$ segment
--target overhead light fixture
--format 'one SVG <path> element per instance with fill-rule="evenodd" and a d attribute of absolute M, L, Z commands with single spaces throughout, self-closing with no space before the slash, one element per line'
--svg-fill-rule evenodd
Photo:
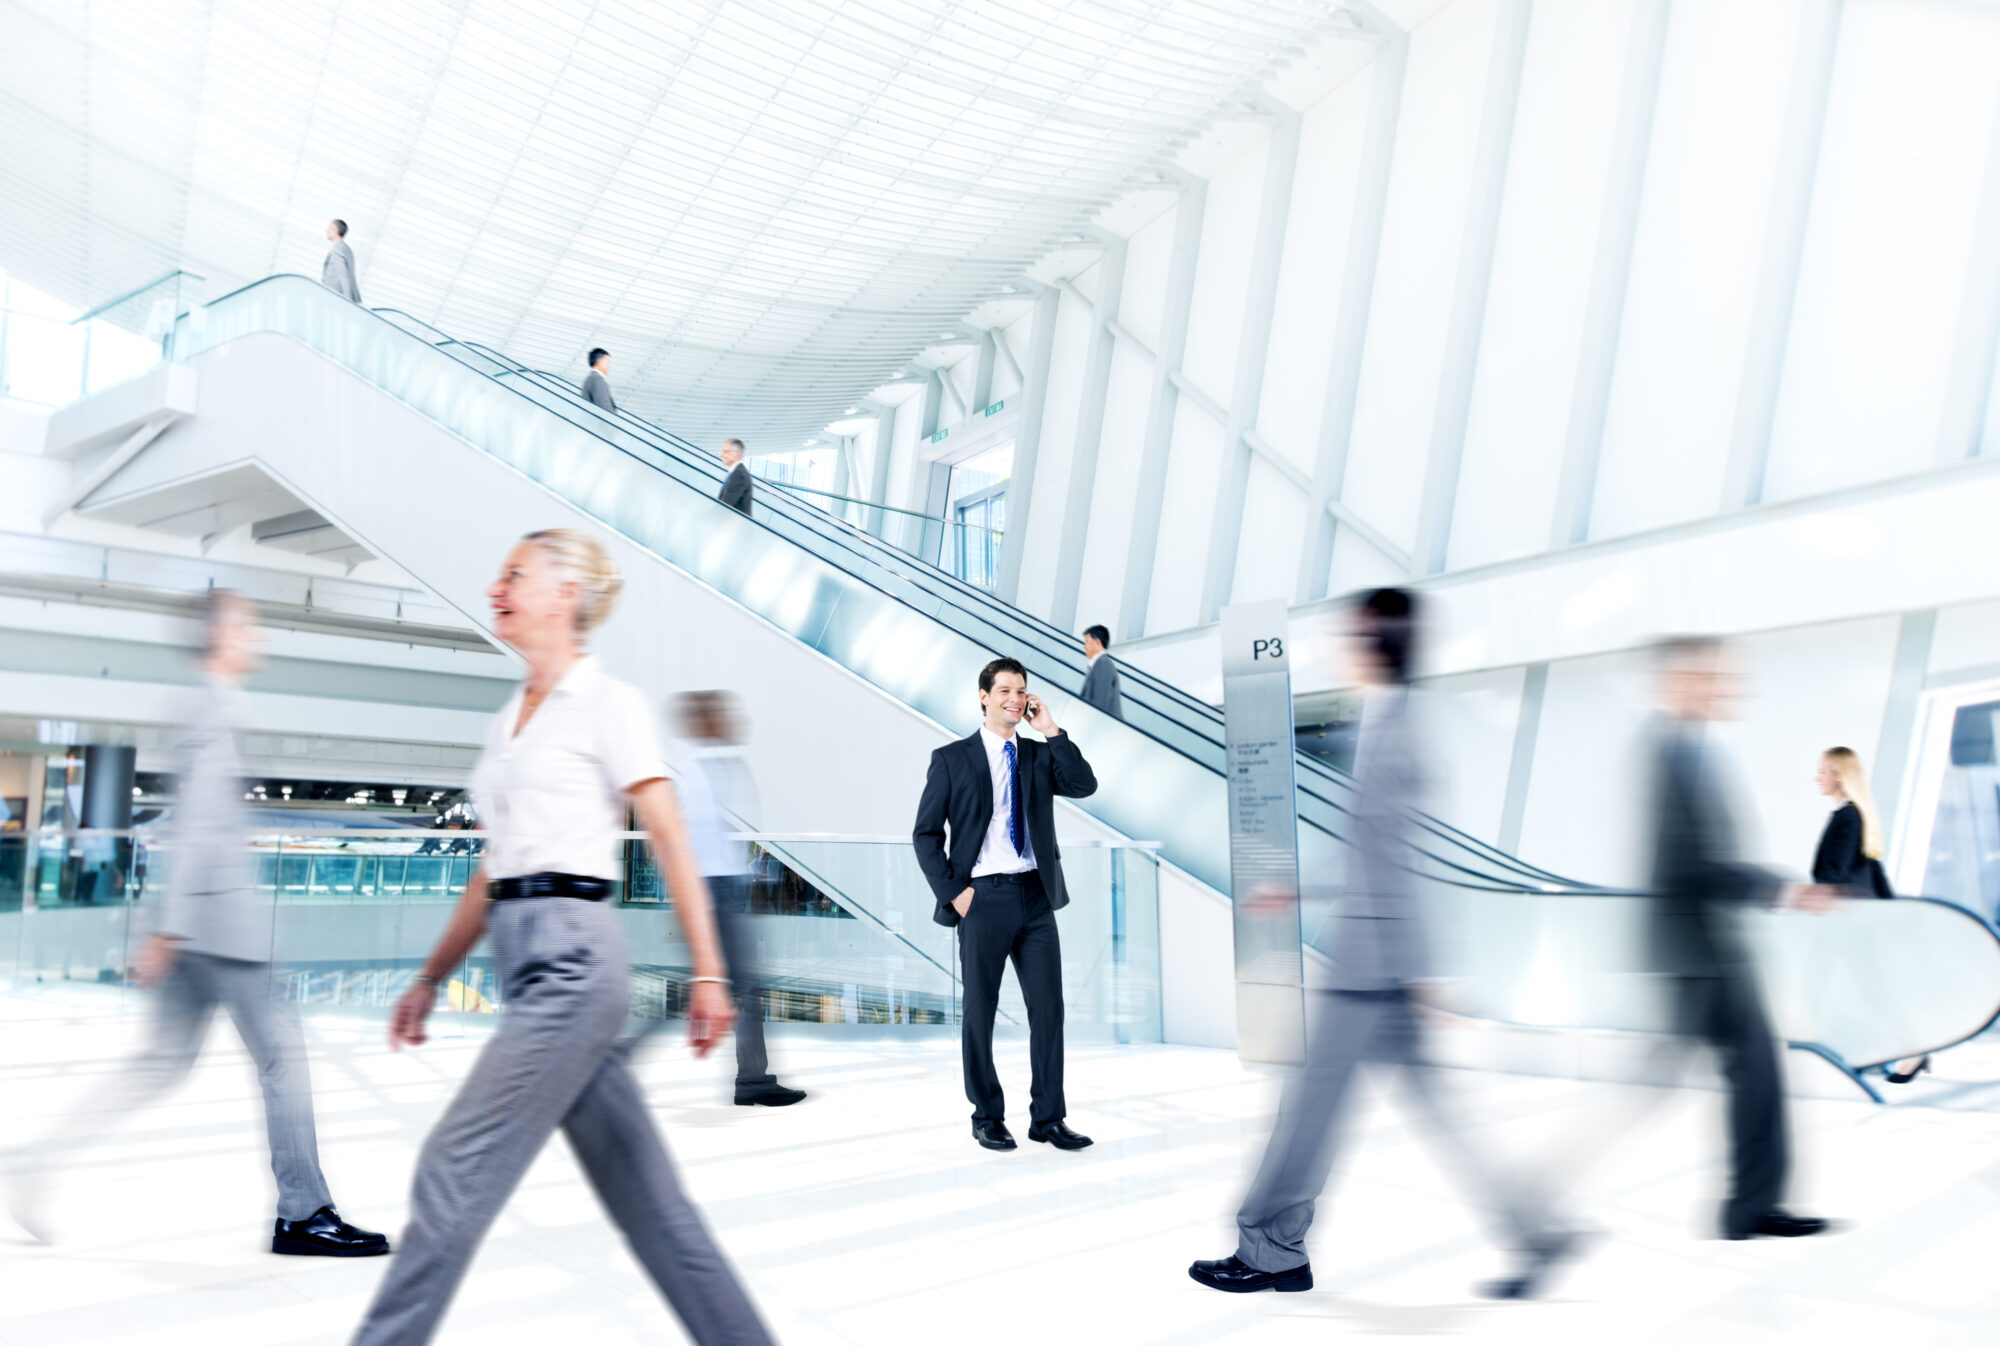
<path fill-rule="evenodd" d="M 859 409 L 858 406 L 850 406 L 847 410 L 845 414 L 849 415 L 853 415 L 857 414 Z"/>
<path fill-rule="evenodd" d="M 945 332 L 940 334 L 940 339 L 947 340 L 955 339 L 956 334 L 952 332 Z"/>

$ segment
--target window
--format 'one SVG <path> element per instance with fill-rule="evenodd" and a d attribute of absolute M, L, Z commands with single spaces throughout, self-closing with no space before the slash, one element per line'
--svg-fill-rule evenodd
<path fill-rule="evenodd" d="M 969 584 L 991 589 L 996 582 L 1005 523 L 1007 487 L 1015 448 L 1011 440 L 953 465 L 949 487 L 950 518 L 956 526 L 949 551 L 952 573 Z"/>

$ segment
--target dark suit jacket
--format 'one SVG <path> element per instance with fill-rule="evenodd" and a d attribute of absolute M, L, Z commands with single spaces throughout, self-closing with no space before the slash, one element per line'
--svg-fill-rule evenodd
<path fill-rule="evenodd" d="M 1122 700 L 1118 667 L 1107 652 L 1098 657 L 1089 667 L 1080 695 L 1082 700 L 1103 712 L 1122 720 Z"/>
<path fill-rule="evenodd" d="M 592 369 L 586 375 L 581 386 L 581 392 L 587 399 L 604 410 L 615 411 L 616 407 L 606 379 L 603 375 Z"/>
<path fill-rule="evenodd" d="M 936 897 L 935 922 L 950 927 L 961 920 L 951 902 L 965 890 L 994 813 L 991 769 L 979 730 L 969 736 L 933 751 L 916 818 L 913 841 L 920 866 Z M 1055 835 L 1053 801 L 1056 796 L 1079 798 L 1093 794 L 1098 785 L 1088 764 L 1065 731 L 1045 743 L 1016 735 L 1023 807 L 1037 867 L 1052 908 L 1060 908 L 1068 902 Z"/>
<path fill-rule="evenodd" d="M 739 462 L 727 475 L 718 495 L 720 501 L 748 515 L 752 513 L 752 479 L 746 464 Z"/>
<path fill-rule="evenodd" d="M 1652 882 L 1656 906 L 1655 934 L 1659 970 L 1676 975 L 1713 976 L 1750 963 L 1737 926 L 1737 913 L 1743 906 L 1772 904 L 1783 887 L 1776 874 L 1738 859 L 1735 824 L 1724 781 L 1712 762 L 1716 749 L 1704 744 L 1701 726 L 1667 725 L 1657 731 L 1654 789 L 1656 828 Z"/>
<path fill-rule="evenodd" d="M 1814 883 L 1837 886 L 1856 896 L 1893 897 L 1879 861 L 1868 858 L 1863 851 L 1863 824 L 1858 806 L 1849 801 L 1831 814 L 1818 845 L 1812 869 Z"/>

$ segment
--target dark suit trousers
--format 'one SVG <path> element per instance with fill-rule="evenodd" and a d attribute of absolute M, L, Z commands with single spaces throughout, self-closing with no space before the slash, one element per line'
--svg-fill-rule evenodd
<path fill-rule="evenodd" d="M 1063 1001 L 1061 955 L 1056 921 L 1038 873 L 982 876 L 970 881 L 975 895 L 958 927 L 962 983 L 962 1048 L 965 1085 L 975 1121 L 1002 1121 L 1005 1117 L 1004 1095 L 993 1059 L 993 1029 L 1003 971 L 1011 958 L 1029 1015 L 1032 1071 L 1031 1121 L 1037 1125 L 1062 1120 L 1066 1114 L 1063 1081 Z"/>
<path fill-rule="evenodd" d="M 1676 989 L 1682 1032 L 1714 1048 L 1727 1085 L 1732 1185 L 1723 1212 L 1724 1232 L 1741 1232 L 1783 1203 L 1790 1162 L 1786 1105 L 1779 1049 L 1767 1018 L 1753 969 L 1724 965 L 1710 975 L 1676 977 Z"/>

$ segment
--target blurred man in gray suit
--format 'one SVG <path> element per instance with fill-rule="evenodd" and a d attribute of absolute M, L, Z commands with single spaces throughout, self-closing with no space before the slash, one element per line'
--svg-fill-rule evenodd
<path fill-rule="evenodd" d="M 216 1009 L 227 1009 L 257 1069 L 278 1196 L 273 1253 L 351 1257 L 388 1253 L 385 1236 L 350 1226 L 338 1216 L 319 1165 L 312 1098 L 302 1032 L 294 1007 L 276 996 L 271 972 L 272 918 L 268 901 L 257 890 L 237 740 L 243 680 L 261 665 L 263 640 L 252 604 L 237 594 L 217 590 L 209 594 L 205 625 L 204 692 L 177 754 L 178 800 L 174 809 L 171 884 L 133 969 L 138 982 L 156 990 L 149 1045 L 45 1141 L 21 1153 L 8 1187 L 9 1207 L 24 1230 L 51 1242 L 40 1208 L 41 1161 L 99 1139 L 120 1117 L 183 1083 L 198 1056 Z M 150 1232 L 172 1232 L 171 1216 L 148 1214 Z"/>
<path fill-rule="evenodd" d="M 608 351 L 602 348 L 593 348 L 588 355 L 589 371 L 582 382 L 581 391 L 584 397 L 607 412 L 615 412 L 617 408 L 608 385 L 608 376 L 611 362 Z"/>
<path fill-rule="evenodd" d="M 1083 636 L 1083 648 L 1089 660 L 1088 671 L 1080 694 L 1083 701 L 1116 719 L 1123 720 L 1119 672 L 1115 662 L 1108 654 L 1109 630 L 1099 623 L 1086 629 Z"/>
<path fill-rule="evenodd" d="M 1206 1286 L 1231 1292 L 1311 1290 L 1314 1281 L 1304 1245 L 1319 1197 L 1335 1161 L 1357 1070 L 1365 1062 L 1397 1067 L 1435 1137 L 1519 1258 L 1513 1273 L 1483 1289 L 1494 1298 L 1532 1297 L 1576 1239 L 1552 1224 L 1542 1204 L 1477 1160 L 1464 1132 L 1450 1117 L 1439 1083 L 1424 1064 L 1421 1002 L 1430 973 L 1414 859 L 1416 816 L 1430 772 L 1407 704 L 1418 630 L 1416 596 L 1402 589 L 1380 589 L 1365 595 L 1355 607 L 1348 653 L 1352 679 L 1365 693 L 1343 892 L 1336 919 L 1331 982 L 1315 992 L 1304 1069 L 1290 1084 L 1258 1172 L 1238 1212 L 1239 1244 L 1234 1256 L 1191 1264 L 1189 1276 Z"/>
<path fill-rule="evenodd" d="M 322 266 L 322 283 L 327 288 L 356 304 L 361 303 L 354 253 L 345 240 L 348 229 L 346 222 L 338 218 L 328 221 L 325 234 L 330 245 Z"/>
<path fill-rule="evenodd" d="M 726 440 L 720 454 L 721 462 L 728 472 L 717 498 L 723 503 L 738 510 L 747 516 L 752 513 L 752 477 L 744 461 L 746 449 L 741 439 Z"/>

